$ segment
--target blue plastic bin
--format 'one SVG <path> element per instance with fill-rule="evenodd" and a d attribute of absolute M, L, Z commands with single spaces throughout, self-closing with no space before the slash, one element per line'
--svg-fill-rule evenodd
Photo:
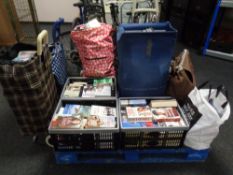
<path fill-rule="evenodd" d="M 162 96 L 164 95 L 167 84 L 169 67 L 175 46 L 177 34 L 177 31 L 173 28 L 169 22 L 163 22 L 161 23 L 131 24 L 124 24 L 120 25 L 117 34 L 117 40 L 118 62 L 119 60 L 118 69 L 118 81 L 119 97 L 131 97 L 154 96 Z"/>

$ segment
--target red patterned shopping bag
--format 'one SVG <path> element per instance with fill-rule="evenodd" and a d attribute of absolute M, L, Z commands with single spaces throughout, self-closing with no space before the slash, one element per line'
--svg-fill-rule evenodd
<path fill-rule="evenodd" d="M 71 33 L 71 37 L 76 46 L 78 50 L 83 67 L 83 76 L 90 77 L 99 77 L 114 76 L 115 74 L 114 62 L 115 58 L 115 48 L 113 38 L 114 30 L 111 25 L 102 23 L 100 27 L 85 29 L 83 29 L 83 25 L 78 26 L 74 28 L 74 29 Z"/>

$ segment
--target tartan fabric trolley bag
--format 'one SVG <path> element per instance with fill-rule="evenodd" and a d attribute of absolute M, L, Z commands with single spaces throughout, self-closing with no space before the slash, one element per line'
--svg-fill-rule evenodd
<path fill-rule="evenodd" d="M 2 85 L 4 94 L 8 101 L 10 106 L 14 113 L 18 123 L 20 127 L 21 134 L 26 135 L 36 135 L 39 133 L 47 131 L 48 122 L 54 110 L 57 100 L 57 90 L 54 77 L 52 73 L 51 66 L 51 59 L 47 45 L 48 41 L 48 32 L 44 29 L 39 35 L 37 39 L 37 54 L 34 58 L 29 61 L 22 63 L 0 65 L 0 81 Z M 46 44 L 45 46 L 42 44 Z"/>

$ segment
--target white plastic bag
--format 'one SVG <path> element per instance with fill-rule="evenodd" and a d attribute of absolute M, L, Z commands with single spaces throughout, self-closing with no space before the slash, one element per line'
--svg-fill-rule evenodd
<path fill-rule="evenodd" d="M 199 113 L 201 113 L 201 117 L 199 119 L 191 128 L 187 133 L 184 142 L 185 145 L 192 148 L 197 150 L 208 149 L 213 141 L 215 139 L 219 132 L 219 127 L 229 118 L 230 114 L 230 106 L 227 102 L 226 106 L 222 107 L 222 104 L 226 103 L 227 99 L 225 95 L 221 92 L 216 96 L 217 90 L 215 89 L 211 90 L 211 96 L 209 93 L 209 89 L 200 89 L 200 90 L 195 87 L 190 93 L 188 96 L 191 101 L 196 108 L 197 108 Z"/>

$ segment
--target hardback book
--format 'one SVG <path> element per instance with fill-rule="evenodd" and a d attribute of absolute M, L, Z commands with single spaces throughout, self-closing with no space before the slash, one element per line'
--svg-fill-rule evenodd
<path fill-rule="evenodd" d="M 181 119 L 181 117 L 178 111 L 175 107 L 171 107 L 167 108 L 153 108 L 151 109 L 153 116 L 153 120 L 155 120 L 157 122 L 179 122 Z"/>
<path fill-rule="evenodd" d="M 170 99 L 166 100 L 151 100 L 150 105 L 151 108 L 155 108 L 168 107 L 177 107 L 178 104 L 176 100 L 174 99 Z"/>

